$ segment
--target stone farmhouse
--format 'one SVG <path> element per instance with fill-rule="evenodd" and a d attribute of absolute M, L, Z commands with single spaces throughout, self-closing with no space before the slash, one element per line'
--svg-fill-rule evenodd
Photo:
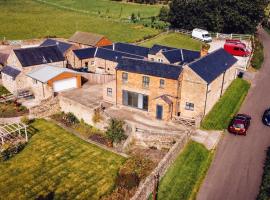
<path fill-rule="evenodd" d="M 11 92 L 15 94 L 19 94 L 20 92 L 31 91 L 35 97 L 35 98 L 39 100 L 48 98 L 54 95 L 54 92 L 58 92 L 66 89 L 80 87 L 80 80 L 76 80 L 80 78 L 77 73 L 71 70 L 65 69 L 65 59 L 57 46 L 44 46 L 40 47 L 26 48 L 18 49 L 14 49 L 9 56 L 7 60 L 7 64 L 2 70 L 2 82 L 5 87 Z M 39 79 L 40 76 L 35 75 L 42 73 L 43 79 Z M 58 68 L 62 68 L 61 70 Z M 50 81 L 48 85 L 48 81 Z"/>
<path fill-rule="evenodd" d="M 173 64 L 165 63 L 163 59 L 158 62 L 133 58 L 122 58 L 116 68 L 116 81 L 108 83 L 104 86 L 104 100 L 119 107 L 124 107 L 146 113 L 152 118 L 167 120 L 171 120 L 178 117 L 189 118 L 193 118 L 202 117 L 207 114 L 222 95 L 232 81 L 236 76 L 236 71 L 233 65 L 238 61 L 223 49 L 219 49 L 209 54 L 196 59 L 198 55 L 193 51 L 187 58 L 187 62 L 182 62 L 182 55 L 178 58 L 168 59 L 179 64 Z M 158 51 L 158 59 L 161 59 L 161 54 L 166 55 L 165 51 L 162 52 Z M 182 49 L 178 52 L 184 52 Z M 157 57 L 152 58 L 156 60 Z"/>

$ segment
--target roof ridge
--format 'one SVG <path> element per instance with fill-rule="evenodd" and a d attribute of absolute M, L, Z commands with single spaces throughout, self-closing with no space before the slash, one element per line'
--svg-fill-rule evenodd
<path fill-rule="evenodd" d="M 144 57 L 139 55 L 125 52 L 116 50 L 110 49 L 99 47 L 98 46 L 99 49 L 108 50 L 109 51 L 122 53 L 131 55 L 140 57 L 144 58 Z"/>
<path fill-rule="evenodd" d="M 188 64 L 192 64 L 196 62 L 204 59 L 216 52 L 224 48 L 221 48 L 223 47 L 220 48 L 215 50 L 206 55 L 195 60 L 189 63 L 185 63 Z"/>

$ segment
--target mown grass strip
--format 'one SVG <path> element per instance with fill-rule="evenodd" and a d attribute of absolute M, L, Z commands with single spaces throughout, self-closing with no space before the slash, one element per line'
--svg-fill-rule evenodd
<path fill-rule="evenodd" d="M 222 130 L 226 128 L 234 115 L 239 111 L 240 107 L 246 96 L 250 87 L 250 83 L 242 79 L 237 78 L 237 79 L 233 81 L 222 97 L 220 99 L 214 106 L 212 109 L 206 116 L 202 122 L 201 127 L 202 129 L 211 130 Z"/>
<path fill-rule="evenodd" d="M 201 183 L 202 182 L 209 167 L 213 156 L 213 153 L 209 151 L 202 145 L 195 142 L 189 142 L 183 151 L 169 169 L 165 175 L 162 179 L 159 186 L 158 195 L 158 199 L 161 200 L 165 199 L 168 200 L 180 200 L 178 199 L 184 200 L 195 199 L 198 190 Z"/>

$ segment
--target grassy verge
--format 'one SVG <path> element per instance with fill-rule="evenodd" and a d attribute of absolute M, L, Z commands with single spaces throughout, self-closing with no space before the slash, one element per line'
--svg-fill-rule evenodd
<path fill-rule="evenodd" d="M 260 69 L 263 63 L 264 59 L 264 49 L 263 44 L 259 41 L 258 37 L 255 37 L 254 40 L 253 48 L 254 50 L 253 56 L 251 60 L 251 66 L 255 69 Z"/>
<path fill-rule="evenodd" d="M 5 95 L 10 93 L 4 86 L 0 85 L 0 96 Z"/>
<path fill-rule="evenodd" d="M 270 167 L 270 146 L 267 151 L 266 159 L 265 162 L 264 167 L 264 171 L 262 179 L 262 182 L 260 187 L 260 191 L 257 197 L 257 200 L 269 200 L 270 198 Z"/>
<path fill-rule="evenodd" d="M 150 28 L 146 28 L 141 25 L 128 23 L 123 23 L 106 18 L 99 17 L 92 14 L 86 14 L 67 10 L 29 0 L 14 0 L 10 1 L 0 1 L 1 14 L 0 33 L 0 41 L 4 38 L 11 40 L 16 39 L 23 39 L 40 38 L 48 36 L 54 36 L 68 38 L 77 30 L 97 33 L 106 35 L 109 38 L 114 41 L 131 42 L 137 41 L 149 36 L 158 34 L 160 31 Z M 74 0 L 74 4 L 78 3 Z"/>
<path fill-rule="evenodd" d="M 238 111 L 247 94 L 250 87 L 250 83 L 242 79 L 237 78 L 239 79 L 234 80 L 221 98 L 214 106 L 211 111 L 207 114 L 202 123 L 201 126 L 202 129 L 211 130 L 221 130 L 226 129 L 228 125 L 232 118 Z"/>
<path fill-rule="evenodd" d="M 195 50 L 200 50 L 202 43 L 189 37 L 189 36 L 178 33 L 168 33 L 170 34 L 166 34 L 160 35 L 160 36 L 153 39 L 151 39 L 143 43 L 141 43 L 142 46 L 151 47 L 155 44 L 165 45 L 177 48 L 181 48 Z"/>
<path fill-rule="evenodd" d="M 1 173 L 0 180 L 0 188 L 1 194 L 0 199 L 36 199 L 41 196 L 48 197 L 48 194 L 53 194 L 54 199 L 98 199 L 102 196 L 109 193 L 113 190 L 118 170 L 125 160 L 123 157 L 112 153 L 85 142 L 69 133 L 53 123 L 43 120 L 37 120 L 31 125 L 37 131 L 23 151 L 14 157 L 7 161 L 0 163 L 0 169 Z"/>
<path fill-rule="evenodd" d="M 209 151 L 202 145 L 195 142 L 190 142 L 185 148 L 182 153 L 181 153 L 162 179 L 159 186 L 158 195 L 158 199 L 163 200 L 163 199 L 170 200 L 180 200 L 178 199 L 184 200 L 195 199 L 196 195 L 208 169 L 212 160 L 213 153 Z"/>

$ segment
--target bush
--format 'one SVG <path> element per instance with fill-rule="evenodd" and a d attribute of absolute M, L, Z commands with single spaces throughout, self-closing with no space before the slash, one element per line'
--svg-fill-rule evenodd
<path fill-rule="evenodd" d="M 20 152 L 22 150 L 23 150 L 26 145 L 26 143 L 24 142 L 20 142 L 16 144 L 8 144 L 6 147 L 5 145 L 1 151 L 0 155 L 0 159 L 1 161 L 5 161 L 9 159 Z"/>
<path fill-rule="evenodd" d="M 257 197 L 257 200 L 269 200 L 270 198 L 270 147 L 268 147 L 266 158 L 264 165 L 264 171 L 262 179 L 262 182 L 260 187 L 260 191 Z"/>
<path fill-rule="evenodd" d="M 10 93 L 5 87 L 0 85 L 0 96 L 5 95 Z"/>
<path fill-rule="evenodd" d="M 100 112 L 101 111 L 95 111 L 94 115 L 93 116 L 92 121 L 95 123 L 97 123 L 103 120 L 103 118 Z"/>
<path fill-rule="evenodd" d="M 32 122 L 31 121 L 27 116 L 24 116 L 20 118 L 21 123 L 28 125 Z"/>
<path fill-rule="evenodd" d="M 140 181 L 138 175 L 134 172 L 130 173 L 122 173 L 118 174 L 118 175 L 116 179 L 116 186 L 122 188 L 129 189 L 133 189 L 131 188 L 136 187 L 138 186 Z"/>
<path fill-rule="evenodd" d="M 162 6 L 161 8 L 158 16 L 161 21 L 166 21 L 164 22 L 168 21 L 169 9 L 167 6 Z"/>
<path fill-rule="evenodd" d="M 124 122 L 120 120 L 115 119 L 111 119 L 109 123 L 109 127 L 107 129 L 106 134 L 108 138 L 109 139 L 113 142 L 117 142 L 118 143 L 123 140 L 127 138 L 128 137 L 124 134 L 124 130 L 123 128 Z"/>
<path fill-rule="evenodd" d="M 254 51 L 253 56 L 251 60 L 251 64 L 253 68 L 258 69 L 260 69 L 264 60 L 264 54 L 263 50 L 264 50 L 263 44 L 259 41 L 258 37 L 255 37 L 253 43 L 253 49 Z"/>
<path fill-rule="evenodd" d="M 63 118 L 65 122 L 65 125 L 70 126 L 74 125 L 75 124 L 79 123 L 79 122 L 78 118 L 72 113 L 70 112 L 66 114 L 64 114 Z"/>

